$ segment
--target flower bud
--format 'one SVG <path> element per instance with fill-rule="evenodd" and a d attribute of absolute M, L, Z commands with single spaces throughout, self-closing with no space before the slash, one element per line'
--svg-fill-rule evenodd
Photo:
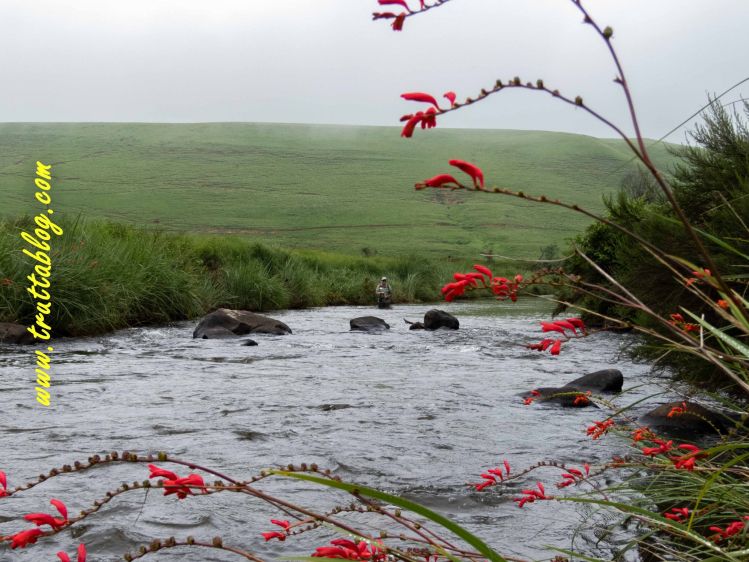
<path fill-rule="evenodd" d="M 613 35 L 613 29 L 609 26 L 607 26 L 603 31 L 603 35 L 606 39 L 610 39 Z"/>
<path fill-rule="evenodd" d="M 583 98 L 580 96 L 576 96 L 575 100 L 575 104 L 578 106 L 583 106 Z"/>

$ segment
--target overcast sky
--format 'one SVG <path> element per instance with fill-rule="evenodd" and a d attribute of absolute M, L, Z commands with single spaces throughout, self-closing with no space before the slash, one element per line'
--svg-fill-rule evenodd
<path fill-rule="evenodd" d="M 385 21 L 371 22 L 371 12 L 379 9 L 375 0 L 0 0 L 0 121 L 131 121 L 164 122 L 245 121 L 398 125 L 399 116 L 419 106 L 399 99 L 401 92 L 419 90 L 439 94 L 454 89 L 460 97 L 473 95 L 499 78 L 539 79 L 567 94 L 581 94 L 588 104 L 622 123 L 625 118 L 623 96 L 611 80 L 616 76 L 604 46 L 582 21 L 570 0 L 453 0 L 439 9 L 407 20 L 403 33 L 393 32 Z M 628 74 L 647 137 L 659 137 L 702 105 L 708 93 L 719 93 L 749 75 L 749 0 L 586 0 L 587 7 L 601 24 L 614 27 L 614 39 Z M 606 136 L 613 135 L 585 114 L 533 92 L 506 91 L 492 99 L 440 119 L 439 126 L 559 130 Z M 723 98 L 727 103 L 749 95 L 749 81 Z M 680 141 L 683 132 L 669 138 Z"/>

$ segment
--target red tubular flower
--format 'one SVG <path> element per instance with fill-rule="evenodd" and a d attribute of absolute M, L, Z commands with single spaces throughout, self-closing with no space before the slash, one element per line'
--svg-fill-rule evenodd
<path fill-rule="evenodd" d="M 572 324 L 576 327 L 584 331 L 585 331 L 585 325 L 581 318 L 567 318 L 566 321 Z"/>
<path fill-rule="evenodd" d="M 438 175 L 426 180 L 424 180 L 423 184 L 428 187 L 441 187 L 446 184 L 451 183 L 455 184 L 456 186 L 460 186 L 460 184 L 452 175 L 446 174 L 440 174 Z"/>
<path fill-rule="evenodd" d="M 614 420 L 609 419 L 602 422 L 598 421 L 594 421 L 592 425 L 587 428 L 587 435 L 591 436 L 594 440 L 598 439 L 607 433 L 614 425 Z"/>
<path fill-rule="evenodd" d="M 271 532 L 267 532 L 261 533 L 266 542 L 274 538 L 278 539 L 280 541 L 285 541 L 286 537 L 287 536 L 283 533 L 275 531 Z"/>
<path fill-rule="evenodd" d="M 393 30 L 396 31 L 402 31 L 406 16 L 406 13 L 401 13 L 396 16 L 396 17 L 391 25 Z"/>
<path fill-rule="evenodd" d="M 716 542 L 723 539 L 726 539 L 740 532 L 744 529 L 744 523 L 741 521 L 735 521 L 728 525 L 725 530 L 721 529 L 720 527 L 714 526 L 709 527 L 709 530 L 716 532 L 719 535 L 714 539 Z"/>
<path fill-rule="evenodd" d="M 11 549 L 19 548 L 24 548 L 30 544 L 34 544 L 42 533 L 41 529 L 33 528 L 19 532 L 11 536 Z"/>
<path fill-rule="evenodd" d="M 682 522 L 689 517 L 689 508 L 673 508 L 668 512 L 664 513 L 664 517 L 671 520 L 678 522 Z"/>
<path fill-rule="evenodd" d="M 186 477 L 163 481 L 164 491 L 164 495 L 176 494 L 179 499 L 184 499 L 189 495 L 194 495 L 192 488 L 194 487 L 198 487 L 202 489 L 203 493 L 207 493 L 202 477 L 196 474 L 191 474 Z"/>
<path fill-rule="evenodd" d="M 557 320 L 553 322 L 553 323 L 557 325 L 563 327 L 561 328 L 572 330 L 574 334 L 577 334 L 577 331 L 575 325 L 570 322 L 566 320 Z"/>
<path fill-rule="evenodd" d="M 723 299 L 720 299 L 716 301 L 716 303 L 721 309 L 728 310 L 730 305 L 729 305 L 728 301 Z"/>
<path fill-rule="evenodd" d="M 633 431 L 632 438 L 634 442 L 638 442 L 644 440 L 652 440 L 656 436 L 646 427 L 642 427 L 644 428 L 639 428 Z"/>
<path fill-rule="evenodd" d="M 454 159 L 449 161 L 449 164 L 458 168 L 467 174 L 472 178 L 475 187 L 482 189 L 484 188 L 484 178 L 483 171 L 474 164 L 460 160 Z"/>
<path fill-rule="evenodd" d="M 179 478 L 177 474 L 171 471 L 160 468 L 152 464 L 149 464 L 148 467 L 150 471 L 149 478 L 158 478 L 160 477 L 172 480 L 175 480 Z"/>
<path fill-rule="evenodd" d="M 667 415 L 668 419 L 669 418 L 681 415 L 685 413 L 686 413 L 687 409 L 686 402 L 682 402 L 680 406 L 674 406 Z"/>
<path fill-rule="evenodd" d="M 7 496 L 7 480 L 5 472 L 1 471 L 0 472 L 0 486 L 2 486 L 2 489 L 0 489 L 0 498 Z"/>
<path fill-rule="evenodd" d="M 451 91 L 449 91 L 442 95 L 450 102 L 451 106 L 455 107 L 456 96 L 455 92 Z"/>
<path fill-rule="evenodd" d="M 655 447 L 645 447 L 642 449 L 642 453 L 647 456 L 654 456 L 659 454 L 663 454 L 671 450 L 672 448 L 673 441 L 669 440 L 668 442 L 655 438 L 651 440 L 659 446 Z"/>
<path fill-rule="evenodd" d="M 87 554 L 86 549 L 84 544 L 79 544 L 77 551 L 77 562 L 86 562 L 86 558 Z M 61 551 L 57 553 L 57 555 L 61 562 L 70 562 L 70 557 L 65 552 Z"/>
<path fill-rule="evenodd" d="M 585 406 L 589 404 L 591 400 L 587 397 L 591 394 L 589 390 L 586 396 L 586 394 L 578 394 L 575 398 L 573 404 L 573 406 Z"/>
<path fill-rule="evenodd" d="M 526 489 L 522 490 L 523 497 L 513 499 L 514 502 L 518 503 L 518 507 L 522 508 L 527 503 L 532 503 L 538 500 L 551 500 L 555 497 L 546 495 L 544 487 L 542 483 L 538 482 L 537 485 L 538 490 L 530 489 Z"/>
<path fill-rule="evenodd" d="M 24 516 L 24 519 L 35 524 L 38 527 L 44 525 L 49 525 L 52 529 L 57 530 L 65 525 L 68 521 L 67 509 L 64 503 L 56 499 L 52 499 L 50 502 L 58 511 L 63 518 L 56 518 L 51 515 L 43 513 L 31 513 Z"/>
<path fill-rule="evenodd" d="M 554 342 L 550 349 L 550 354 L 553 355 L 559 355 L 559 354 L 561 350 L 562 340 L 558 339 L 554 341 Z"/>
<path fill-rule="evenodd" d="M 271 519 L 270 522 L 283 528 L 283 529 L 288 531 L 290 527 L 290 522 L 286 520 L 281 520 Z"/>
<path fill-rule="evenodd" d="M 552 331 L 558 332 L 564 335 L 564 328 L 552 322 L 543 322 L 542 320 L 541 324 L 542 332 L 546 333 Z"/>
<path fill-rule="evenodd" d="M 412 138 L 414 130 L 417 124 L 423 119 L 424 113 L 422 112 L 418 112 L 415 114 L 410 116 L 406 119 L 406 123 L 400 135 L 405 138 Z M 400 120 L 404 120 L 403 118 Z"/>
<path fill-rule="evenodd" d="M 405 0 L 378 0 L 378 4 L 381 5 L 398 5 L 404 8 L 409 12 L 411 12 L 411 11 L 408 5 Z"/>
<path fill-rule="evenodd" d="M 414 101 L 428 103 L 432 104 L 437 109 L 439 109 L 439 106 L 435 98 L 431 95 L 426 93 L 420 92 L 411 92 L 402 94 L 401 95 L 402 98 L 409 101 Z"/>
<path fill-rule="evenodd" d="M 486 276 L 490 278 L 490 279 L 494 277 L 491 270 L 484 266 L 478 264 L 474 264 L 473 269 L 474 269 L 481 274 Z"/>
<path fill-rule="evenodd" d="M 364 541 L 359 542 L 358 544 L 346 539 L 337 539 L 330 542 L 336 546 L 330 547 L 318 547 L 311 557 L 335 558 L 353 560 L 367 560 L 380 561 L 386 559 L 386 552 L 382 549 L 375 545 L 369 545 Z"/>

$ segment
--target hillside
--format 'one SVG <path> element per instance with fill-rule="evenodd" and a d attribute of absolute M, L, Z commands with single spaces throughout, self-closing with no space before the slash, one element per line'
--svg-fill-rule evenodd
<path fill-rule="evenodd" d="M 321 249 L 354 254 L 374 251 L 379 255 L 422 253 L 435 257 L 471 258 L 485 250 L 516 257 L 538 257 L 540 246 L 562 242 L 581 230 L 588 222 L 584 217 L 554 207 L 529 204 L 506 197 L 431 190 L 416 192 L 412 184 L 437 173 L 452 171 L 446 162 L 454 157 L 482 165 L 489 183 L 570 201 L 600 211 L 602 195 L 613 190 L 630 167 L 630 156 L 621 142 L 572 134 L 528 131 L 437 129 L 418 133 L 411 140 L 400 139 L 398 128 L 311 125 L 218 123 L 214 124 L 0 124 L 0 183 L 3 203 L 0 212 L 4 216 L 38 212 L 32 180 L 37 159 L 54 164 L 54 210 L 71 218 L 79 214 L 156 226 L 162 229 L 238 235 L 288 247 Z M 655 154 L 662 162 L 670 159 L 660 145 Z"/>

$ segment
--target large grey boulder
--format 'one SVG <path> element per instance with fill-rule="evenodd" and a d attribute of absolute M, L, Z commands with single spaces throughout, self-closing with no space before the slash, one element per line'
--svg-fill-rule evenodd
<path fill-rule="evenodd" d="M 242 310 L 219 309 L 202 318 L 193 333 L 193 338 L 208 339 L 213 339 L 240 336 L 248 334 L 261 334 L 284 335 L 292 333 L 291 329 L 284 323 L 269 317 Z"/>
<path fill-rule="evenodd" d="M 350 329 L 353 331 L 363 331 L 367 332 L 387 330 L 391 327 L 382 319 L 372 316 L 365 316 L 356 318 L 350 320 Z"/>
<path fill-rule="evenodd" d="M 34 343 L 35 339 L 33 335 L 28 331 L 26 326 L 13 323 L 0 323 L 0 343 L 23 344 L 25 345 Z"/>
<path fill-rule="evenodd" d="M 436 309 L 431 309 L 424 316 L 423 326 L 427 330 L 436 330 L 440 328 L 444 328 L 456 330 L 459 329 L 459 322 L 457 318 L 446 312 Z"/>
<path fill-rule="evenodd" d="M 617 369 L 606 369 L 586 374 L 566 384 L 565 387 L 573 387 L 585 391 L 589 390 L 594 393 L 616 393 L 621 392 L 623 384 L 623 374 Z"/>

